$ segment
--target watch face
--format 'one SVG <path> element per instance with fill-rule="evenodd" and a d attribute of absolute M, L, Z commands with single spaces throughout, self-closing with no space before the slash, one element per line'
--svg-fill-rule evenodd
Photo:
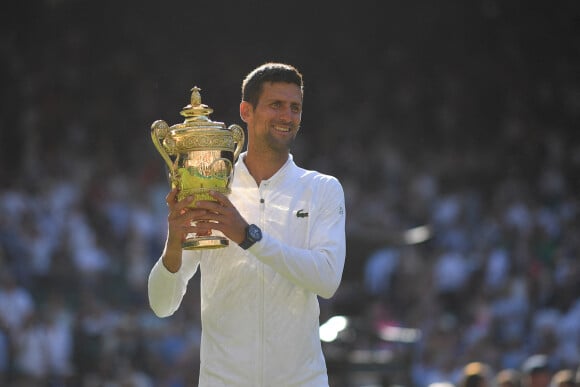
<path fill-rule="evenodd" d="M 253 225 L 251 225 L 248 229 L 248 233 L 251 238 L 255 241 L 259 241 L 261 239 L 262 235 L 261 236 L 261 231 L 257 226 Z"/>

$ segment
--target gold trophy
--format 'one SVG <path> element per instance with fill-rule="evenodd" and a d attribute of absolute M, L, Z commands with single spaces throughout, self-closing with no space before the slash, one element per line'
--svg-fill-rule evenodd
<path fill-rule="evenodd" d="M 212 121 L 208 117 L 214 110 L 201 102 L 200 89 L 196 86 L 192 90 L 191 103 L 183 108 L 180 114 L 185 118 L 184 122 L 169 127 L 164 120 L 156 120 L 151 127 L 151 136 L 154 144 L 169 168 L 169 177 L 172 188 L 177 187 L 179 191 L 178 196 L 179 200 L 192 195 L 198 200 L 215 200 L 208 192 L 213 190 L 228 195 L 233 174 L 234 165 L 244 145 L 245 138 L 243 129 L 238 125 L 232 124 L 227 129 L 224 123 Z M 213 231 L 210 235 L 188 234 L 183 246 L 184 249 L 209 249 L 225 247 L 229 244 L 227 238 L 217 231 Z"/>

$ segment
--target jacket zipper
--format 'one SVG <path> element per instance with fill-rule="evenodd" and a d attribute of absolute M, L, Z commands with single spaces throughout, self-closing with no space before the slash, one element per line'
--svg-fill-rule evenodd
<path fill-rule="evenodd" d="M 264 386 L 265 374 L 266 371 L 264 363 L 265 355 L 265 336 L 264 332 L 265 308 L 264 304 L 265 300 L 264 294 L 265 290 L 264 264 L 260 262 L 259 267 L 260 288 L 259 291 L 260 308 L 259 319 L 259 363 L 259 381 L 258 386 Z M 264 223 L 265 201 L 263 197 L 262 188 L 262 184 L 259 189 L 260 200 L 259 209 L 259 227 L 263 229 Z"/>

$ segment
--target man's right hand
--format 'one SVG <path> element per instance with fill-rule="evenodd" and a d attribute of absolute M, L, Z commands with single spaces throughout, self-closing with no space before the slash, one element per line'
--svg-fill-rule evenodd
<path fill-rule="evenodd" d="M 193 196 L 187 197 L 179 201 L 177 198 L 179 190 L 177 188 L 173 188 L 166 197 L 166 201 L 168 208 L 168 230 L 166 244 L 162 256 L 162 260 L 165 267 L 171 272 L 175 273 L 180 269 L 182 261 L 182 244 L 188 234 L 194 232 L 194 228 L 191 224 L 192 218 L 195 214 L 195 211 L 188 207 L 194 200 Z"/>

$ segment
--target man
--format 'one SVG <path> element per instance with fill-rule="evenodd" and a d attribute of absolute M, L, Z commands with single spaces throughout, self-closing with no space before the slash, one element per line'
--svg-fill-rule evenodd
<path fill-rule="evenodd" d="M 544 354 L 535 354 L 528 357 L 524 362 L 522 366 L 522 387 L 549 387 L 552 376 L 552 370 L 548 356 Z"/>
<path fill-rule="evenodd" d="M 487 363 L 481 362 L 470 362 L 463 367 L 462 372 L 459 379 L 458 386 L 461 387 L 485 387 L 492 386 L 493 379 L 491 367 Z"/>
<path fill-rule="evenodd" d="M 549 387 L 576 387 L 577 385 L 575 378 L 575 372 L 570 369 L 562 369 L 556 372 L 555 372 L 551 379 Z"/>
<path fill-rule="evenodd" d="M 167 240 L 162 256 L 152 269 L 149 279 L 149 298 L 151 307 L 158 316 L 169 316 L 179 308 L 189 280 L 199 268 L 201 273 L 201 312 L 202 326 L 200 386 L 328 386 L 328 379 L 319 336 L 319 306 L 317 296 L 328 298 L 334 294 L 340 284 L 345 258 L 345 214 L 343 189 L 337 178 L 301 168 L 294 163 L 290 149 L 299 129 L 303 104 L 303 83 L 301 74 L 294 66 L 278 63 L 267 63 L 251 71 L 243 81 L 240 115 L 247 126 L 247 151 L 241 154 L 236 164 L 230 197 L 212 192 L 215 201 L 197 201 L 191 197 L 176 202 L 177 191 L 173 189 L 167 196 L 169 211 Z M 182 250 L 181 244 L 188 233 L 206 234 L 211 228 L 221 232 L 233 242 L 225 248 L 200 251 Z M 195 209 L 186 208 L 195 202 Z"/>
<path fill-rule="evenodd" d="M 495 383 L 497 387 L 521 387 L 521 374 L 518 370 L 511 368 L 504 368 L 497 373 L 495 377 Z"/>

